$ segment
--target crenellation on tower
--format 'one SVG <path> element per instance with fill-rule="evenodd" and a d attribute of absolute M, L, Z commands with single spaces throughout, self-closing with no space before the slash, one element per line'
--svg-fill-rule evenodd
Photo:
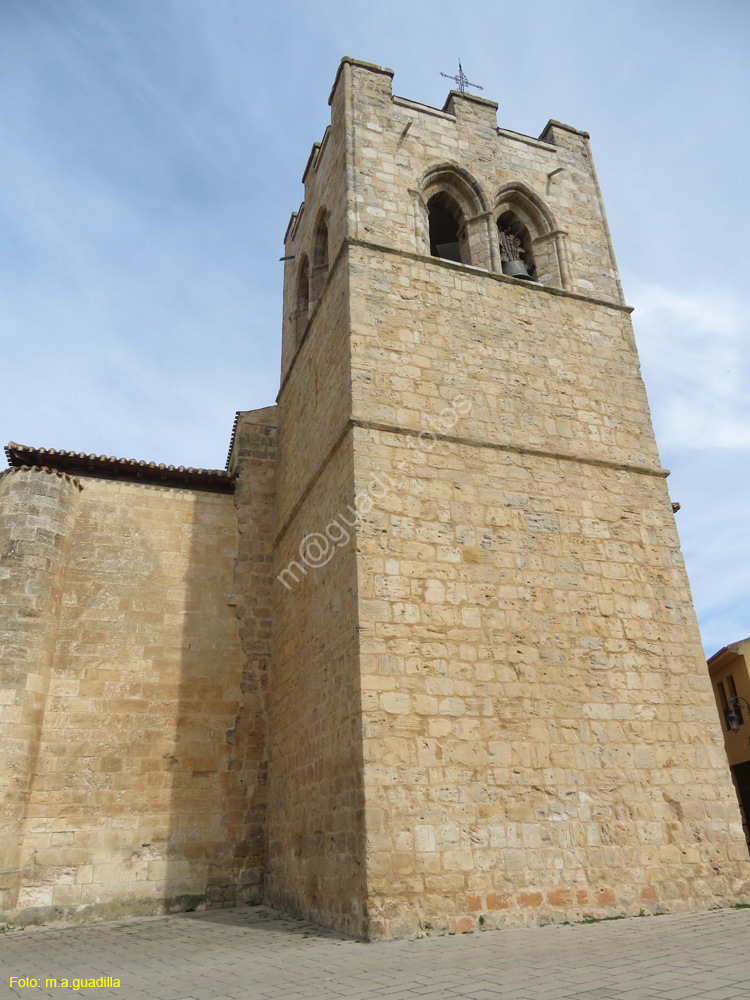
<path fill-rule="evenodd" d="M 466 120 L 479 133 L 482 125 L 486 127 L 486 137 L 489 141 L 497 129 L 497 119 L 498 103 L 467 91 L 451 90 L 443 106 L 442 110 L 458 120 Z"/>

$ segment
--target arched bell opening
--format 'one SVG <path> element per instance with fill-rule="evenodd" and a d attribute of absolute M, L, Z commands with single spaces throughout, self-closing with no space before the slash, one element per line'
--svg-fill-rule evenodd
<path fill-rule="evenodd" d="M 309 267 L 309 262 L 307 256 L 303 255 L 299 269 L 297 283 L 297 310 L 294 318 L 295 326 L 295 343 L 299 343 L 306 327 L 309 313 L 310 282 Z"/>
<path fill-rule="evenodd" d="M 497 221 L 502 269 L 503 274 L 521 279 L 535 281 L 537 272 L 532 245 L 532 240 L 527 228 L 512 211 L 505 211 L 498 217 Z"/>
<path fill-rule="evenodd" d="M 320 214 L 315 233 L 313 255 L 312 278 L 312 297 L 315 302 L 320 296 L 328 276 L 329 270 L 328 231 L 326 212 L 324 208 Z"/>
<path fill-rule="evenodd" d="M 461 263 L 469 263 L 464 259 L 466 255 L 462 248 L 463 215 L 457 203 L 446 192 L 439 192 L 431 197 L 427 203 L 430 246 L 430 252 L 432 256 Z"/>
<path fill-rule="evenodd" d="M 490 269 L 492 265 L 493 248 L 490 229 L 489 203 L 477 181 L 460 165 L 445 161 L 433 164 L 424 171 L 418 180 L 413 193 L 415 198 L 416 245 L 421 252 L 465 265 Z"/>

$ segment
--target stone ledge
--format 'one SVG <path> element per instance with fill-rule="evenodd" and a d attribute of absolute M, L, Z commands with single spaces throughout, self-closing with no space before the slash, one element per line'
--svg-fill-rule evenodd
<path fill-rule="evenodd" d="M 499 282 L 511 284 L 517 288 L 521 287 L 530 292 L 535 291 L 547 294 L 564 297 L 596 305 L 600 305 L 630 314 L 634 311 L 634 307 L 618 303 L 614 300 L 602 299 L 584 294 L 512 277 L 472 265 L 468 265 L 410 251 L 403 250 L 373 243 L 349 236 L 345 242 L 352 246 L 357 246 L 409 260 L 426 263 Z"/>
<path fill-rule="evenodd" d="M 320 295 L 313 308 L 307 324 L 281 381 L 275 402 L 279 403 L 296 364 L 297 359 L 307 340 L 328 286 L 344 255 L 351 246 L 359 247 L 413 261 L 425 263 L 474 276 L 510 284 L 517 288 L 521 287 L 530 292 L 535 291 L 607 307 L 630 314 L 634 311 L 634 307 L 621 304 L 612 300 L 608 300 L 587 296 L 581 293 L 547 286 L 538 283 L 514 278 L 471 265 L 467 265 L 431 256 L 377 244 L 354 237 L 346 237 L 342 242 L 338 252 L 330 266 L 328 275 Z"/>
<path fill-rule="evenodd" d="M 508 453 L 580 464 L 666 479 L 670 474 L 670 470 L 660 467 L 651 467 L 558 451 L 539 449 L 509 442 L 492 442 L 463 436 L 438 433 L 426 429 L 412 428 L 349 417 L 342 424 L 335 435 L 331 446 L 309 478 L 296 499 L 288 506 L 273 542 L 274 549 L 278 546 L 288 529 L 325 469 L 351 429 L 356 428 L 394 435 L 418 437 L 422 434 L 428 434 L 437 441 L 476 449 L 500 451 Z"/>
<path fill-rule="evenodd" d="M 558 152 L 558 147 L 554 144 L 547 141 L 510 130 L 499 126 L 497 130 L 498 135 L 513 141 L 517 141 L 548 152 Z"/>
<path fill-rule="evenodd" d="M 364 420 L 354 417 L 350 422 L 354 427 L 386 433 L 407 436 L 419 436 L 423 434 L 442 442 L 480 449 L 502 451 L 510 453 L 609 468 L 620 471 L 666 479 L 670 474 L 669 470 L 659 467 L 650 467 L 564 452 L 535 448 L 508 442 L 496 442 L 434 432 L 428 429 L 421 429 Z"/>
<path fill-rule="evenodd" d="M 402 107 L 422 113 L 428 114 L 435 117 L 451 122 L 455 122 L 455 116 L 436 108 L 409 99 L 394 95 L 392 101 L 395 106 Z"/>

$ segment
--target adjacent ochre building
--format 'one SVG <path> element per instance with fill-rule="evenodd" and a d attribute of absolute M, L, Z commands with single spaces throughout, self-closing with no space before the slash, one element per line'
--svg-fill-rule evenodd
<path fill-rule="evenodd" d="M 748 823 L 750 816 L 750 674 L 748 667 L 750 660 L 750 637 L 720 648 L 708 661 L 708 666 L 720 719 L 724 733 L 725 748 L 742 814 L 745 837 L 750 847 L 750 827 Z"/>
<path fill-rule="evenodd" d="M 226 472 L 181 469 L 10 445 L 0 488 L 0 601 L 2 605 L 2 910 L 17 923 L 87 913 L 107 915 L 259 899 L 366 938 L 726 905 L 750 898 L 750 866 L 692 603 L 587 134 L 551 120 L 537 139 L 498 128 L 495 103 L 453 90 L 442 111 L 391 95 L 391 70 L 345 58 L 331 92 L 331 124 L 304 168 L 305 200 L 286 231 L 281 385 L 277 406 L 238 414 Z"/>

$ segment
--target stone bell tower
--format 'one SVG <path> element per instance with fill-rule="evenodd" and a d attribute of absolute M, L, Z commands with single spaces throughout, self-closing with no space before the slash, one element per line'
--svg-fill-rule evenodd
<path fill-rule="evenodd" d="M 345 57 L 331 91 L 331 123 L 304 170 L 305 200 L 287 228 L 274 565 L 274 627 L 269 716 L 268 901 L 370 939 L 487 926 L 728 905 L 748 896 L 750 869 L 662 467 L 586 132 L 550 120 L 538 139 L 498 128 L 496 103 L 453 90 L 441 111 L 391 94 L 392 71 Z"/>

